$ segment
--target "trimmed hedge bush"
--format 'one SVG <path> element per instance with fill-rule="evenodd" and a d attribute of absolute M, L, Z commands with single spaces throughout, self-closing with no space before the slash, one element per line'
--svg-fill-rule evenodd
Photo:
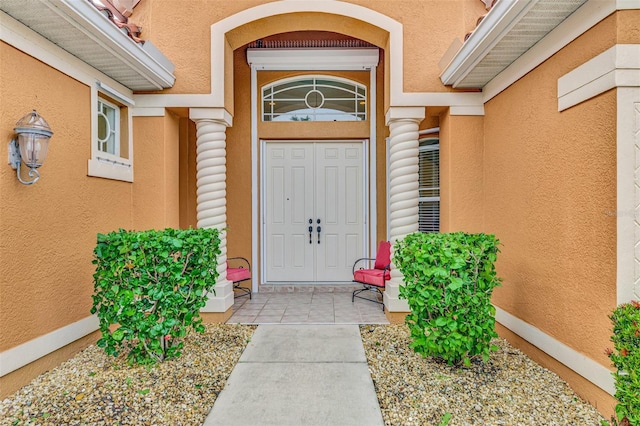
<path fill-rule="evenodd" d="M 106 234 L 98 234 L 93 261 L 95 265 L 93 306 L 90 312 L 98 315 L 102 337 L 97 343 L 110 355 L 117 356 L 122 349 L 128 350 L 129 363 L 151 364 L 179 355 L 183 345 L 181 338 L 185 336 L 189 327 L 198 332 L 205 332 L 198 312 L 206 304 L 208 292 L 213 290 L 218 275 L 216 267 L 220 241 L 217 229 L 180 230 L 166 229 L 161 231 L 130 232 L 123 230 Z"/>
<path fill-rule="evenodd" d="M 494 263 L 497 258 L 499 241 L 492 235 L 459 233 L 413 233 L 396 242 L 394 249 L 394 263 L 404 275 L 405 285 L 400 287 L 400 297 L 408 301 L 411 313 L 405 318 L 412 337 L 411 348 L 424 356 L 438 357 L 450 364 L 470 364 L 471 357 L 480 356 L 484 361 L 488 360 L 491 351 L 498 349 L 489 342 L 498 335 L 495 331 L 495 309 L 491 303 L 492 290 L 501 283 L 496 274 Z"/>
<path fill-rule="evenodd" d="M 640 425 L 640 302 L 632 300 L 632 302 L 619 305 L 610 316 L 613 326 L 613 335 L 611 339 L 614 344 L 614 351 L 607 349 L 607 354 L 617 370 L 614 374 L 616 391 L 614 396 L 619 402 L 616 406 L 616 415 L 621 424 Z"/>

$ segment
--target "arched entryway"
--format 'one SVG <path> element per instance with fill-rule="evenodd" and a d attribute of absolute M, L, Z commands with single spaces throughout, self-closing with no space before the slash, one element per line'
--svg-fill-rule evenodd
<path fill-rule="evenodd" d="M 369 151 L 369 175 L 374 187 L 368 194 L 369 214 L 381 220 L 366 232 L 367 246 L 374 248 L 379 238 L 394 240 L 417 229 L 418 217 L 417 198 L 417 129 L 425 114 L 424 107 L 411 107 L 402 90 L 402 26 L 395 21 L 377 12 L 353 4 L 331 1 L 303 2 L 283 1 L 260 6 L 240 12 L 213 25 L 211 40 L 212 57 L 211 95 L 207 97 L 208 108 L 190 108 L 190 118 L 196 122 L 198 154 L 197 177 L 198 186 L 197 203 L 198 226 L 213 226 L 229 230 L 230 239 L 223 233 L 222 254 L 218 268 L 220 275 L 215 297 L 211 298 L 206 309 L 215 312 L 225 312 L 233 305 L 233 294 L 230 283 L 226 279 L 224 264 L 228 250 L 245 250 L 250 241 L 252 263 L 261 265 L 259 234 L 259 211 L 263 206 L 251 194 L 256 192 L 260 184 L 258 170 L 260 150 L 254 149 L 259 135 L 250 115 L 241 111 L 246 106 L 247 96 L 239 96 L 239 90 L 247 90 L 246 85 L 240 82 L 243 73 L 252 73 L 251 68 L 238 67 L 238 57 L 242 57 L 247 44 L 278 34 L 306 31 L 330 31 L 340 27 L 342 36 L 368 43 L 378 48 L 386 57 L 373 80 L 381 95 L 373 110 L 380 109 L 379 117 L 386 113 L 384 124 L 381 120 L 374 121 L 373 130 L 366 135 L 376 146 Z M 391 129 L 391 154 L 389 196 L 384 192 L 384 185 L 376 185 L 384 174 L 386 151 L 379 135 L 386 135 L 385 123 Z M 403 311 L 404 303 L 397 298 L 401 277 L 396 270 L 385 295 L 388 308 L 395 302 Z M 249 94 L 257 94 L 257 84 L 249 84 Z M 331 137 L 331 129 L 325 126 L 323 136 Z M 391 222 L 390 235 L 386 235 L 386 220 Z M 247 228 L 251 228 L 251 238 L 247 238 Z M 337 139 L 345 139 L 345 134 L 338 134 Z M 389 108 L 394 103 L 403 106 Z M 247 186 L 249 173 L 252 178 Z M 385 217 L 388 209 L 390 218 Z"/>

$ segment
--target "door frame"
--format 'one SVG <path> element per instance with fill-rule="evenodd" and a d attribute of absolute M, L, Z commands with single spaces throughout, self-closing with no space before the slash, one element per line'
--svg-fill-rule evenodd
<path fill-rule="evenodd" d="M 331 53 L 323 57 L 321 62 L 309 60 L 300 61 L 300 56 L 309 55 L 305 49 L 294 49 L 283 53 L 281 49 L 277 49 L 261 59 L 255 58 L 248 60 L 251 70 L 251 139 L 252 185 L 252 260 L 254 270 L 261 271 L 257 280 L 254 273 L 252 281 L 252 292 L 258 292 L 259 285 L 265 284 L 262 262 L 261 239 L 260 186 L 260 141 L 258 135 L 258 122 L 260 118 L 258 79 L 256 74 L 260 71 L 277 70 L 291 70 L 317 72 L 324 70 L 368 70 L 370 78 L 369 87 L 369 121 L 370 125 L 366 161 L 367 179 L 364 184 L 369 186 L 365 191 L 368 202 L 368 228 L 365 233 L 368 243 L 368 254 L 370 258 L 377 249 L 376 237 L 377 233 L 377 184 L 376 179 L 377 171 L 377 110 L 378 106 L 377 95 L 377 66 L 379 57 L 377 51 L 370 57 L 360 55 L 361 50 L 355 51 L 351 49 L 332 49 Z"/>
<path fill-rule="evenodd" d="M 368 189 L 371 180 L 370 175 L 370 143 L 369 139 L 303 139 L 293 140 L 271 139 L 260 139 L 260 167 L 259 202 L 260 206 L 259 213 L 260 232 L 259 239 L 260 260 L 259 265 L 260 276 L 259 280 L 253 279 L 253 290 L 257 292 L 257 282 L 259 281 L 261 285 L 266 284 L 283 285 L 292 284 L 285 282 L 278 282 L 277 283 L 267 281 L 267 264 L 261 260 L 266 259 L 267 252 L 266 223 L 266 175 L 267 171 L 266 164 L 266 145 L 269 143 L 345 143 L 362 143 L 362 189 L 363 205 L 362 209 L 364 215 L 362 227 L 362 241 L 363 252 L 360 257 L 365 257 L 369 256 L 369 249 L 371 238 L 369 231 L 371 227 L 370 225 L 371 211 L 376 212 L 371 207 L 371 195 Z M 329 284 L 331 283 L 318 281 L 313 284 Z M 253 192 L 255 198 L 255 191 Z"/>

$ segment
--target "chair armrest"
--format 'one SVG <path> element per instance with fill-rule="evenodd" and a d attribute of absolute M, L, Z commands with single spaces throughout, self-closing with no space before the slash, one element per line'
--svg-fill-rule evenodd
<path fill-rule="evenodd" d="M 368 258 L 364 257 L 366 258 L 361 258 L 356 260 L 354 263 L 352 270 L 352 274 L 355 274 L 356 267 L 359 262 L 364 261 L 375 261 L 375 258 Z M 362 266 L 360 269 L 364 269 Z"/>
<path fill-rule="evenodd" d="M 227 258 L 227 262 L 232 261 L 237 261 L 241 264 L 238 266 L 242 268 L 246 268 L 250 271 L 251 269 L 249 261 L 246 258 L 242 257 L 230 257 L 232 258 Z"/>

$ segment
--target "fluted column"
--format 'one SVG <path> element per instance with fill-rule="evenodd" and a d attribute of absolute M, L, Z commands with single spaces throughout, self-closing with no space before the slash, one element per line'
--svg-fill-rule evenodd
<path fill-rule="evenodd" d="M 223 108 L 191 108 L 189 117 L 196 123 L 197 135 L 196 143 L 197 151 L 196 163 L 197 173 L 197 228 L 217 228 L 220 232 L 220 248 L 221 252 L 217 264 L 218 277 L 215 287 L 215 294 L 210 294 L 207 304 L 201 311 L 206 312 L 225 312 L 232 307 L 234 300 L 233 288 L 232 283 L 226 279 L 227 242 L 226 229 L 226 128 L 231 125 L 231 118 Z"/>
<path fill-rule="evenodd" d="M 418 207 L 419 188 L 418 171 L 418 136 L 419 124 L 424 117 L 424 108 L 404 107 L 392 107 L 387 114 L 386 120 L 390 130 L 390 149 L 389 192 L 388 196 L 390 201 L 390 232 L 389 239 L 392 244 L 409 234 L 418 231 L 419 212 Z M 391 280 L 387 284 L 384 294 L 384 300 L 385 306 L 389 312 L 409 312 L 407 301 L 399 299 L 399 288 L 403 283 L 403 275 L 394 264 L 391 271 Z"/>

